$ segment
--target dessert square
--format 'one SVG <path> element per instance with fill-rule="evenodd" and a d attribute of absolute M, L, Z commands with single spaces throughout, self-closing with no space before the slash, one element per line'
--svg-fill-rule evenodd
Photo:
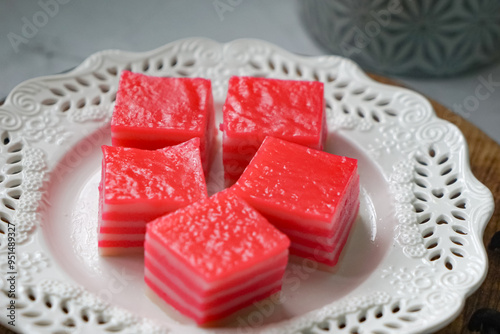
<path fill-rule="evenodd" d="M 231 190 L 267 218 L 270 222 L 287 235 L 291 239 L 290 253 L 308 258 L 333 267 L 337 262 L 359 210 L 359 177 L 357 173 L 357 160 L 320 151 L 272 137 L 267 137 L 240 178 Z"/>
<path fill-rule="evenodd" d="M 317 149 L 321 150 L 326 139 L 326 126 L 324 108 L 324 91 L 323 83 L 314 81 L 305 81 L 285 80 L 250 77 L 231 77 L 229 81 L 227 96 L 223 109 L 223 123 L 221 127 L 223 131 L 223 158 L 226 183 L 230 185 L 236 181 L 257 151 L 266 136 L 272 136 Z"/>
<path fill-rule="evenodd" d="M 288 256 L 289 239 L 275 228 L 262 216 L 245 202 L 227 190 L 216 194 L 211 197 L 159 218 L 148 224 L 145 245 L 145 281 L 152 291 L 181 313 L 193 319 L 199 324 L 217 320 L 270 295 L 280 290 Z"/>
<path fill-rule="evenodd" d="M 143 250 L 144 236 L 146 228 L 146 223 L 160 216 L 207 197 L 207 191 L 201 163 L 199 145 L 200 139 L 196 138 L 181 144 L 157 150 L 143 150 L 133 148 L 102 146 L 103 155 L 101 181 L 100 185 L 99 236 L 98 246 L 101 254 L 110 255 Z"/>
<path fill-rule="evenodd" d="M 205 173 L 208 173 L 211 149 L 216 135 L 213 100 L 210 81 L 202 78 L 171 78 L 155 77 L 123 70 L 121 75 L 111 122 L 112 145 L 152 150 L 179 144 L 193 138 L 200 138 L 201 157 Z"/>

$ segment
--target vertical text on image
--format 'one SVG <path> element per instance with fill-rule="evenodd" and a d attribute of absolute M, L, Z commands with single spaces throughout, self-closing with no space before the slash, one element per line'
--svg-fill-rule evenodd
<path fill-rule="evenodd" d="M 16 265 L 16 236 L 15 225 L 7 221 L 7 255 L 7 271 L 5 274 L 7 277 L 7 296 L 10 300 L 7 308 L 7 312 L 6 316 L 9 320 L 8 319 L 8 324 L 15 327 L 16 315 L 16 280 L 17 276 Z"/>

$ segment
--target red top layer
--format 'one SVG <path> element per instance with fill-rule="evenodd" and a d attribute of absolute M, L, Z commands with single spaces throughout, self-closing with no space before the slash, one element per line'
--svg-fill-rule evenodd
<path fill-rule="evenodd" d="M 286 139 L 308 138 L 313 143 L 319 143 L 321 134 L 324 108 L 323 83 L 314 81 L 299 81 L 246 77 L 231 77 L 229 81 L 228 94 L 223 109 L 223 117 L 224 129 L 230 137 L 234 137 L 251 134 L 261 136 L 270 135 Z"/>
<path fill-rule="evenodd" d="M 290 240 L 275 228 L 263 217 L 242 200 L 227 191 L 218 193 L 207 199 L 193 204 L 157 219 L 147 225 L 148 235 L 156 240 L 207 281 L 215 281 L 229 276 L 251 267 L 256 264 L 278 255 L 289 247 Z"/>
<path fill-rule="evenodd" d="M 121 147 L 103 146 L 103 172 L 104 200 L 106 204 L 116 204 L 135 203 L 145 200 L 167 200 L 180 203 L 190 203 L 207 197 L 207 191 L 201 163 L 199 147 L 200 139 L 195 138 L 181 144 L 153 151 Z"/>
<path fill-rule="evenodd" d="M 111 123 L 112 127 L 163 129 L 189 131 L 201 136 L 206 126 L 208 109 L 211 98 L 211 84 L 209 80 L 198 78 L 169 78 L 155 77 L 127 71 L 123 71 L 120 80 L 113 114 Z"/>
<path fill-rule="evenodd" d="M 266 205 L 285 212 L 323 221 L 330 222 L 338 205 L 345 194 L 346 189 L 351 179 L 357 172 L 357 160 L 328 153 L 308 148 L 304 146 L 271 137 L 267 137 L 242 175 L 233 188 L 236 194 L 241 194 L 243 198 L 250 198 Z"/>

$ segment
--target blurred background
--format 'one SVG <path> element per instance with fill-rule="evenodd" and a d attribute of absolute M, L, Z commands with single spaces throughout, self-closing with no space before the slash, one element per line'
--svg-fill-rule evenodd
<path fill-rule="evenodd" d="M 477 31 L 465 26 L 449 15 L 454 10 L 453 5 L 467 0 L 435 1 L 441 4 L 435 12 L 424 6 L 412 8 L 397 7 L 398 0 L 377 1 L 315 1 L 279 0 L 272 1 L 252 0 L 169 1 L 93 0 L 0 0 L 0 99 L 6 96 L 13 87 L 29 78 L 63 72 L 76 66 L 92 53 L 105 49 L 119 49 L 131 51 L 146 51 L 181 38 L 200 36 L 224 42 L 239 38 L 256 38 L 266 40 L 295 53 L 314 56 L 335 52 L 353 57 L 371 71 L 378 71 L 400 81 L 407 86 L 436 100 L 476 125 L 500 144 L 500 64 L 490 50 L 500 50 L 500 12 L 490 6 L 500 1 L 473 1 L 479 5 L 471 8 L 461 6 L 463 12 L 471 13 L 470 19 Z M 488 39 L 480 46 L 488 57 L 478 64 L 469 64 L 464 57 L 476 51 L 462 41 L 478 42 L 477 36 L 484 36 Z M 427 56 L 438 60 L 432 67 L 409 70 L 396 66 L 406 56 L 419 61 Z M 420 42 L 429 40 L 424 34 L 432 30 L 442 32 L 442 36 L 423 49 L 425 54 L 418 54 L 418 49 L 403 49 L 408 41 Z M 458 47 L 447 49 L 447 43 L 458 35 L 455 28 L 472 33 L 457 41 Z M 463 72 L 450 77 L 428 78 L 434 72 L 439 75 L 453 74 L 454 68 Z M 352 40 L 349 48 L 337 48 L 348 39 Z M 388 41 L 397 41 L 397 36 L 403 45 L 388 45 Z M 407 3 L 424 4 L 430 1 L 406 1 Z M 375 61 L 381 57 L 385 60 L 380 67 Z M 393 54 L 385 54 L 383 50 L 393 50 Z M 395 54 L 401 49 L 406 55 Z M 392 17 L 383 16 L 389 11 Z M 352 45 L 359 47 L 352 52 Z M 401 25 L 411 21 L 413 25 Z M 439 60 L 440 54 L 447 56 Z M 371 4 L 379 4 L 377 9 Z M 496 22 L 497 26 L 487 25 Z"/>

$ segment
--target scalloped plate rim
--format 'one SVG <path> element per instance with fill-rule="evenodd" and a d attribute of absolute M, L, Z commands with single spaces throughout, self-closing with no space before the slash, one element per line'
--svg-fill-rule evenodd
<path fill-rule="evenodd" d="M 320 58 L 333 59 L 349 66 L 353 66 L 356 74 L 362 80 L 368 83 L 372 86 L 377 86 L 385 89 L 389 88 L 393 91 L 398 91 L 410 93 L 419 98 L 432 112 L 432 120 L 440 119 L 437 116 L 429 101 L 422 95 L 406 88 L 393 86 L 380 83 L 372 79 L 368 76 L 351 60 L 338 56 L 326 55 L 328 56 L 309 56 L 297 55 L 271 43 L 257 39 L 238 39 L 225 43 L 220 43 L 210 39 L 194 37 L 196 38 L 187 38 L 174 41 L 149 51 L 139 52 L 126 51 L 115 49 L 110 49 L 97 52 L 89 56 L 79 65 L 68 72 L 54 75 L 41 76 L 27 80 L 15 86 L 5 99 L 4 105 L 0 106 L 0 109 L 6 109 L 15 91 L 28 83 L 35 83 L 45 79 L 55 80 L 73 77 L 86 69 L 87 62 L 94 58 L 104 58 L 110 55 L 121 57 L 129 57 L 134 59 L 145 58 L 164 52 L 167 48 L 173 45 L 185 42 L 196 41 L 202 41 L 219 45 L 223 47 L 236 43 L 255 43 L 265 45 L 286 55 L 298 61 L 304 61 L 313 62 Z M 487 224 L 492 215 L 494 206 L 492 194 L 475 176 L 471 171 L 469 153 L 467 142 L 463 138 L 465 153 L 464 164 L 460 167 L 464 169 L 469 178 L 475 185 L 481 187 L 484 192 L 488 192 L 490 198 L 489 208 L 485 209 L 486 214 L 483 220 L 478 222 L 480 227 L 479 234 L 474 236 L 481 240 L 481 244 L 480 251 L 485 260 L 485 265 L 478 280 L 473 287 L 466 292 L 456 312 L 449 314 L 444 318 L 440 319 L 436 319 L 432 322 L 427 324 L 426 330 L 436 330 L 441 328 L 452 322 L 457 315 L 461 312 L 465 303 L 465 298 L 469 296 L 477 290 L 486 277 L 488 266 L 486 250 L 482 241 L 483 234 Z M 0 321 L 3 325 L 8 326 L 3 316 Z M 458 129 L 455 125 L 443 119 L 443 121 Z M 15 327 L 18 329 L 23 327 Z"/>

